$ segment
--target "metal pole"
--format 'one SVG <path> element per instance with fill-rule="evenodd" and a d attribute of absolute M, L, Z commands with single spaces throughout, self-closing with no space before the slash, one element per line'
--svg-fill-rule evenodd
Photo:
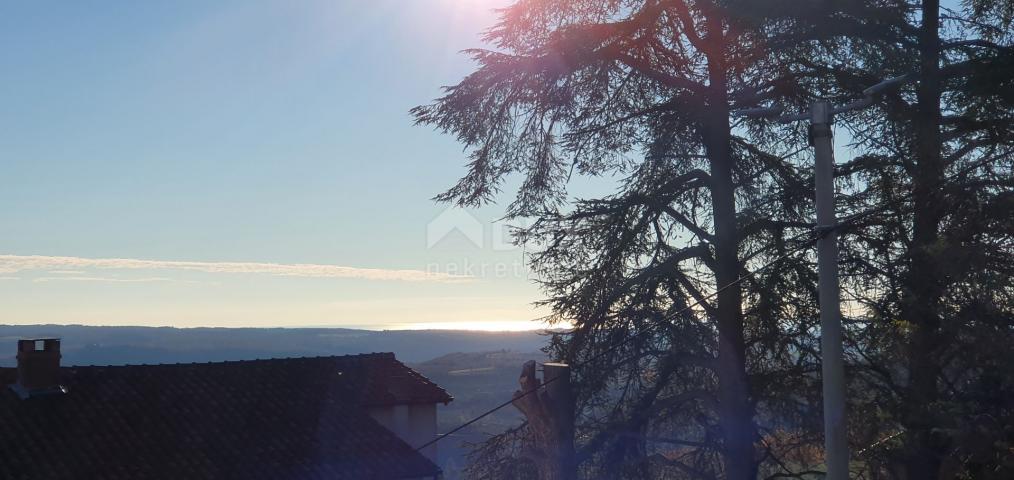
<path fill-rule="evenodd" d="M 838 253 L 836 241 L 837 235 L 833 227 L 836 223 L 834 199 L 834 165 L 831 120 L 832 112 L 830 104 L 825 101 L 818 101 L 811 106 L 811 141 L 815 149 L 815 174 L 817 225 L 825 233 L 817 242 L 819 298 L 821 329 L 822 377 L 825 439 L 825 459 L 828 480 L 847 480 L 849 459 L 846 429 L 844 368 L 838 275 L 837 265 Z"/>

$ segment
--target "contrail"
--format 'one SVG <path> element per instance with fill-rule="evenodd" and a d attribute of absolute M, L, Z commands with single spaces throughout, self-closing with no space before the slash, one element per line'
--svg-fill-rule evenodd
<path fill-rule="evenodd" d="M 363 268 L 323 264 L 291 264 L 248 262 L 217 262 L 154 260 L 114 258 L 90 258 L 59 256 L 20 255 L 0 255 L 0 273 L 14 273 L 29 270 L 69 270 L 86 268 L 140 270 L 171 270 L 194 271 L 210 273 L 249 274 L 262 274 L 279 276 L 318 278 L 356 279 L 418 282 L 466 282 L 474 280 L 474 277 L 419 270 L 411 270 Z"/>

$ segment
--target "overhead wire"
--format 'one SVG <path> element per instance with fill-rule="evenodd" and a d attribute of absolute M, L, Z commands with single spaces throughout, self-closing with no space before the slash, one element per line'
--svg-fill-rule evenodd
<path fill-rule="evenodd" d="M 768 269 L 798 252 L 810 246 L 818 240 L 833 231 L 837 231 L 868 216 L 885 211 L 892 205 L 902 203 L 906 197 L 914 197 L 916 191 L 913 189 L 902 195 L 873 208 L 848 216 L 832 225 L 827 226 L 817 225 L 811 231 L 803 232 L 787 240 L 792 243 L 809 234 L 810 238 L 795 245 L 760 267 L 756 268 L 747 275 L 743 275 L 675 312 L 662 319 L 669 320 L 685 313 L 716 297 L 721 293 L 745 281 L 758 273 Z M 562 377 L 556 376 L 543 382 L 535 388 L 524 391 L 427 442 L 414 449 L 420 451 L 460 431 L 518 400 L 538 391 L 545 386 Z M 658 327 L 666 324 L 663 320 L 635 334 L 626 337 L 603 350 L 573 365 L 571 370 L 576 371 L 612 352 L 629 342 L 654 331 Z M 945 180 L 963 176 L 991 162 L 980 161 L 970 164 L 960 171 L 950 175 Z M 934 185 L 931 189 L 942 188 L 944 181 Z M 994 158 L 984 159 L 994 161 Z"/>

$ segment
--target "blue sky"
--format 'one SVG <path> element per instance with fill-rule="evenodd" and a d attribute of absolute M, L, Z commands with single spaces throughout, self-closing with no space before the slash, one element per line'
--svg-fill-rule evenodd
<path fill-rule="evenodd" d="M 501 207 L 493 206 L 463 213 L 429 201 L 464 173 L 465 154 L 453 138 L 413 124 L 407 110 L 440 95 L 439 86 L 454 84 L 475 67 L 459 50 L 482 46 L 478 35 L 496 20 L 494 9 L 509 0 L 178 1 L 168 2 L 0 2 L 0 305 L 0 324 L 69 323 L 108 325 L 235 326 L 343 326 L 373 328 L 437 327 L 494 329 L 539 327 L 530 321 L 546 313 L 531 306 L 541 295 L 523 269 L 523 252 L 506 245 Z M 599 195 L 612 189 L 611 179 L 579 179 L 569 187 L 573 196 Z M 848 154 L 846 132 L 839 131 L 839 162 Z"/>
<path fill-rule="evenodd" d="M 478 237 L 455 232 L 445 239 L 427 239 L 427 225 L 434 220 L 467 223 L 468 216 L 439 217 L 446 207 L 428 200 L 462 175 L 465 155 L 452 138 L 412 124 L 407 110 L 440 94 L 438 86 L 455 83 L 474 67 L 459 50 L 480 45 L 478 34 L 494 21 L 495 0 L 340 1 L 8 2 L 0 4 L 0 301 L 0 323 L 63 323 L 195 326 L 350 326 L 385 328 L 425 325 L 482 328 L 516 327 L 541 314 L 530 306 L 540 295 L 523 272 L 516 272 L 523 252 L 503 246 L 497 206 L 471 212 L 480 222 Z"/>

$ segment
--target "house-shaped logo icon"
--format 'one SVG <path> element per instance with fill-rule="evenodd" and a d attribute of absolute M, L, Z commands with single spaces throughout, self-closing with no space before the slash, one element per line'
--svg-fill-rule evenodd
<path fill-rule="evenodd" d="M 428 223 L 426 229 L 426 238 L 427 248 L 431 248 L 456 231 L 477 248 L 483 248 L 484 238 L 484 224 L 464 209 L 459 207 L 449 207 Z"/>

